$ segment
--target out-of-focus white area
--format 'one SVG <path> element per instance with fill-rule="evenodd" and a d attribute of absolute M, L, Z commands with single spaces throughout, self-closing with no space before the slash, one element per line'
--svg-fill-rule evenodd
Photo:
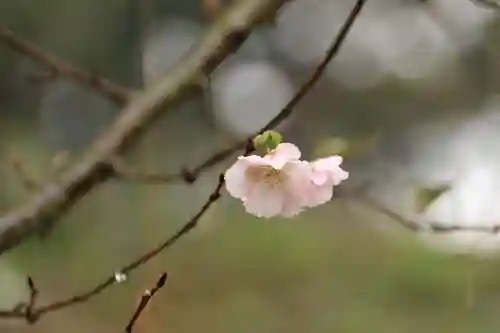
<path fill-rule="evenodd" d="M 163 21 L 153 26 L 146 37 L 143 47 L 142 63 L 144 80 L 145 84 L 151 83 L 180 61 L 189 50 L 199 39 L 207 27 L 193 20 L 174 18 L 168 18 Z M 269 58 L 269 51 L 267 42 L 258 31 L 253 33 L 237 53 L 225 60 L 221 67 L 223 68 L 232 64 L 247 60 L 265 60 Z"/>
<path fill-rule="evenodd" d="M 242 138 L 253 133 L 262 127 L 273 117 L 278 114 L 295 93 L 295 88 L 289 81 L 285 73 L 271 63 L 261 62 L 236 64 L 219 72 L 213 81 L 212 87 L 215 118 L 238 136 Z"/>
<path fill-rule="evenodd" d="M 463 47 L 470 46 L 480 41 L 483 35 L 483 29 L 485 25 L 490 22 L 498 16 L 498 12 L 477 4 L 480 1 L 460 0 L 440 0 L 438 1 L 430 1 L 428 13 L 440 24 L 445 28 L 451 40 Z"/>
<path fill-rule="evenodd" d="M 170 19 L 152 29 L 143 46 L 143 74 L 145 85 L 151 83 L 182 59 L 183 55 L 188 51 L 199 38 L 203 31 L 203 27 L 195 22 L 191 21 L 176 19 Z"/>
<path fill-rule="evenodd" d="M 377 182 L 372 195 L 409 217 L 424 224 L 432 221 L 450 225 L 475 226 L 491 226 L 500 224 L 500 173 L 500 153 L 498 149 L 500 140 L 500 100 L 496 98 L 486 104 L 483 112 L 469 118 L 453 121 L 449 119 L 415 128 L 402 139 L 402 148 L 405 159 L 401 160 L 401 154 L 395 153 L 391 156 L 384 154 L 377 163 L 377 171 L 373 175 Z M 458 231 L 453 233 L 437 234 L 423 234 L 423 239 L 431 245 L 441 249 L 462 252 L 487 252 L 500 249 L 500 235 L 481 232 Z M 421 186 L 426 186 L 448 182 L 452 188 L 449 192 L 445 193 L 429 206 L 424 214 L 416 215 L 414 205 L 414 192 Z"/>
<path fill-rule="evenodd" d="M 340 53 L 328 70 L 329 77 L 348 88 L 357 89 L 371 88 L 391 77 L 404 80 L 424 79 L 427 84 L 443 85 L 452 80 L 460 73 L 459 54 L 467 47 L 472 46 L 480 40 L 484 26 L 495 16 L 494 12 L 474 5 L 468 0 L 454 0 L 432 1 L 426 5 L 392 0 L 386 0 L 368 4 L 357 21 Z M 291 83 L 276 61 L 271 60 L 271 51 L 298 62 L 308 68 L 316 65 L 323 55 L 354 5 L 354 1 L 296 0 L 287 5 L 278 18 L 277 27 L 268 32 L 260 31 L 255 32 L 238 52 L 227 60 L 212 77 L 211 114 L 224 129 L 239 137 L 252 133 L 279 112 L 293 92 Z M 204 27 L 193 21 L 169 18 L 155 26 L 146 40 L 143 50 L 143 63 L 144 81 L 148 84 L 177 63 L 202 34 Z"/>
<path fill-rule="evenodd" d="M 265 38 L 258 32 L 252 35 L 238 52 L 225 61 L 211 78 L 211 101 L 207 101 L 218 124 L 235 136 L 242 138 L 259 129 L 281 110 L 294 93 L 294 89 L 286 75 L 280 68 L 269 61 L 269 49 Z M 195 22 L 186 20 L 170 19 L 157 27 L 146 41 L 143 53 L 143 71 L 146 84 L 151 83 L 181 59 L 201 35 L 203 28 Z"/>
<path fill-rule="evenodd" d="M 404 79 L 424 78 L 439 74 L 444 70 L 450 70 L 449 65 L 463 48 L 473 45 L 482 37 L 482 29 L 495 15 L 492 11 L 475 6 L 468 0 L 456 0 L 430 1 L 427 5 L 391 0 L 368 4 L 353 29 L 342 51 L 329 71 L 331 77 L 347 87 L 360 89 L 373 87 L 387 77 L 392 76 Z M 317 62 L 331 43 L 333 36 L 340 28 L 355 1 L 298 0 L 291 3 L 283 12 L 279 19 L 275 38 L 277 47 L 287 56 L 305 65 L 311 65 Z"/>

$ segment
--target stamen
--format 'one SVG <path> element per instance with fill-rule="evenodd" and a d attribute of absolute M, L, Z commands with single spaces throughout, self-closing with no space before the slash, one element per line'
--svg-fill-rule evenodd
<path fill-rule="evenodd" d="M 286 174 L 270 166 L 258 166 L 256 167 L 251 167 L 246 170 L 245 174 L 247 178 L 253 182 L 263 182 L 272 186 L 275 186 L 284 183 L 286 180 Z"/>

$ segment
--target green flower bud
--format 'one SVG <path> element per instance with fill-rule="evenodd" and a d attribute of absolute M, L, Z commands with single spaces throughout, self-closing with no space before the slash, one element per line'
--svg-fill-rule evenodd
<path fill-rule="evenodd" d="M 254 145 L 257 150 L 261 150 L 265 152 L 267 152 L 274 149 L 282 142 L 283 138 L 281 134 L 277 132 L 270 130 L 254 137 L 253 142 Z"/>

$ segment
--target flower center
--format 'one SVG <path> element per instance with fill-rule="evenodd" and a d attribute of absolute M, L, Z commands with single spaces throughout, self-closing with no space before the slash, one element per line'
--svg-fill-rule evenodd
<path fill-rule="evenodd" d="M 245 174 L 248 179 L 253 182 L 263 182 L 271 186 L 276 186 L 281 184 L 286 181 L 286 174 L 270 166 L 258 166 L 256 167 L 251 167 L 246 170 Z"/>

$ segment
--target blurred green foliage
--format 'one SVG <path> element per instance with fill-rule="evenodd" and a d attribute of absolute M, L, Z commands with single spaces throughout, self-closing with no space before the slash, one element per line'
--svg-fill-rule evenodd
<path fill-rule="evenodd" d="M 277 219 L 261 220 L 245 214 L 238 202 L 226 197 L 202 222 L 200 228 L 144 268 L 131 275 L 129 281 L 84 304 L 62 312 L 50 315 L 29 331 L 44 332 L 62 328 L 82 333 L 93 328 L 105 330 L 121 327 L 133 309 L 141 292 L 165 269 L 170 273 L 170 280 L 138 324 L 138 331 L 159 332 L 164 331 L 189 332 L 200 330 L 211 332 L 332 332 L 416 332 L 423 330 L 438 332 L 492 332 L 499 328 L 496 313 L 500 300 L 495 296 L 500 290 L 500 271 L 493 260 L 467 260 L 434 252 L 415 241 L 411 235 L 389 236 L 375 229 L 366 221 L 349 212 L 345 202 L 339 201 L 306 213 L 296 220 Z M 30 273 L 35 278 L 45 301 L 59 299 L 91 286 L 143 251 L 165 238 L 184 222 L 196 207 L 186 208 L 185 219 L 171 218 L 168 213 L 174 206 L 188 203 L 178 200 L 162 186 L 152 188 L 133 184 L 110 183 L 95 191 L 75 207 L 55 230 L 44 239 L 33 238 L 3 259 L 4 264 L 19 275 Z M 16 140 L 16 153 L 29 159 L 30 168 L 49 173 L 50 151 L 28 139 L 33 145 L 23 145 Z M 4 209 L 22 198 L 14 176 L 8 168 L 2 168 L 0 175 L 3 184 L 10 184 L 2 205 Z M 472 308 L 467 305 L 467 272 L 472 272 L 474 297 Z M 23 284 L 18 282 L 16 288 L 4 292 L 22 296 Z M 2 157 L 10 144 L 10 139 L 1 145 Z"/>

